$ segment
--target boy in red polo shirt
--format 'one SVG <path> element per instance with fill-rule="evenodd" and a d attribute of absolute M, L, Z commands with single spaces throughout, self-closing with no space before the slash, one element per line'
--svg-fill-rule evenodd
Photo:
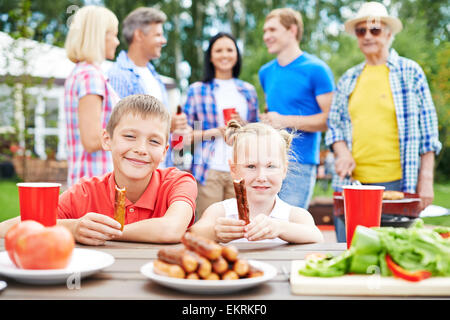
<path fill-rule="evenodd" d="M 195 220 L 195 202 L 197 194 L 197 183 L 191 174 L 174 168 L 158 169 L 158 165 L 162 162 L 168 149 L 170 122 L 170 115 L 167 109 L 155 98 L 149 95 L 132 95 L 121 100 L 114 109 L 106 129 L 102 136 L 102 144 L 104 149 L 112 152 L 114 171 L 99 177 L 83 178 L 59 196 L 58 218 L 57 223 L 66 226 L 72 233 L 77 242 L 89 245 L 101 245 L 110 240 L 162 243 L 173 243 L 180 242 L 182 236 Z M 121 233 L 121 224 L 114 219 L 115 188 L 116 184 L 120 188 L 126 188 L 126 205 L 125 226 Z M 20 216 L 0 224 L 0 236 L 4 236 L 9 228 L 20 221 Z"/>
<path fill-rule="evenodd" d="M 102 138 L 103 149 L 111 151 L 113 160 L 114 171 L 103 176 L 83 179 L 61 195 L 59 199 L 58 223 L 67 227 L 71 230 L 77 242 L 92 245 L 100 245 L 109 240 L 113 240 L 162 243 L 172 243 L 179 242 L 182 236 L 194 221 L 195 203 L 197 192 L 196 181 L 191 174 L 174 168 L 158 169 L 158 165 L 162 162 L 167 152 L 170 126 L 170 115 L 167 109 L 155 98 L 149 95 L 132 95 L 121 100 L 114 109 Z M 120 188 L 126 188 L 126 208 L 125 225 L 122 233 L 120 224 L 114 218 L 115 184 Z"/>

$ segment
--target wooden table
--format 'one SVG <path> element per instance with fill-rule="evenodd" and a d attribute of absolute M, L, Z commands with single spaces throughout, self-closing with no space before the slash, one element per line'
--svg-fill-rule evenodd
<path fill-rule="evenodd" d="M 283 245 L 269 249 L 247 250 L 240 250 L 240 257 L 263 261 L 271 264 L 277 268 L 278 272 L 274 279 L 259 286 L 230 294 L 220 295 L 201 295 L 186 293 L 167 288 L 157 284 L 144 276 L 140 272 L 141 266 L 155 259 L 159 249 L 167 245 L 119 242 L 108 242 L 105 246 L 89 247 L 80 245 L 76 247 L 98 250 L 114 255 L 115 263 L 102 271 L 81 280 L 79 288 L 70 289 L 65 285 L 49 285 L 41 286 L 22 284 L 10 279 L 0 278 L 8 283 L 8 287 L 0 294 L 0 300 L 11 299 L 42 299 L 99 300 L 126 299 L 141 300 L 145 299 L 154 300 L 196 300 L 201 299 L 240 300 L 287 300 L 310 299 L 345 299 L 350 297 L 301 296 L 291 294 L 290 285 L 287 277 L 282 270 L 283 266 L 290 272 L 291 260 L 297 260 L 304 259 L 305 255 L 312 252 L 320 252 L 338 254 L 346 249 L 345 243 L 331 243 L 296 245 Z M 0 238 L 0 251 L 4 251 L 4 240 Z M 359 298 L 368 299 L 378 299 L 374 297 L 351 297 L 351 299 Z M 169 246 L 182 246 L 180 244 Z"/>

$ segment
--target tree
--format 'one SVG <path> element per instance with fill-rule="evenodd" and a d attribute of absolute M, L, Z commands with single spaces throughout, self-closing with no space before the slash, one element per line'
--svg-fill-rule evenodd
<path fill-rule="evenodd" d="M 73 13 L 73 9 L 83 5 L 83 0 L 61 0 L 55 1 L 37 0 L 26 1 L 28 8 L 28 25 L 33 31 L 31 39 L 60 46 L 64 44 L 65 37 L 68 30 L 66 25 L 67 20 Z M 0 30 L 10 33 L 18 32 L 23 26 L 24 17 L 16 16 L 21 13 L 20 8 L 24 3 L 22 0 L 18 1 L 0 0 L 0 14 L 5 14 L 6 19 L 0 19 Z"/>
<path fill-rule="evenodd" d="M 434 61 L 436 62 L 436 73 L 431 78 L 430 86 L 433 93 L 433 97 L 436 107 L 438 116 L 440 140 L 443 145 L 443 149 L 436 159 L 436 167 L 439 174 L 435 175 L 440 179 L 443 177 L 450 178 L 450 80 L 450 43 L 446 42 L 436 53 L 436 57 Z"/>
<path fill-rule="evenodd" d="M 268 54 L 262 39 L 264 19 L 273 8 L 290 7 L 301 12 L 304 23 L 304 34 L 301 44 L 302 49 L 323 59 L 331 68 L 337 81 L 347 69 L 363 61 L 364 57 L 357 46 L 356 40 L 343 32 L 343 24 L 366 1 L 358 0 L 184 0 L 137 0 L 133 2 L 122 0 L 103 0 L 103 4 L 115 13 L 121 23 L 128 13 L 140 6 L 157 7 L 167 14 L 168 19 L 164 26 L 168 42 L 159 59 L 152 62 L 161 74 L 175 78 L 179 83 L 182 76 L 178 68 L 181 61 L 187 61 L 191 70 L 189 83 L 200 80 L 203 74 L 204 49 L 210 37 L 217 31 L 230 31 L 237 39 L 243 54 L 243 66 L 240 78 L 251 83 L 256 87 L 260 101 L 260 109 L 264 104 L 264 95 L 260 86 L 258 76 L 258 68 L 275 57 Z M 448 147 L 448 111 L 450 103 L 448 99 L 448 50 L 450 11 L 446 10 L 449 0 L 386 0 L 388 11 L 398 16 L 403 23 L 405 29 L 396 36 L 393 46 L 401 55 L 416 61 L 421 65 L 427 76 L 438 113 L 441 139 L 444 143 L 444 149 Z M 36 40 L 49 42 L 62 46 L 67 32 L 67 23 L 77 6 L 81 7 L 86 2 L 82 0 L 60 0 L 51 2 L 44 0 L 27 1 L 30 13 L 26 25 L 33 26 L 34 33 L 30 36 Z M 17 15 L 20 1 L 0 0 L 0 14 L 7 13 L 7 19 L 0 19 L 0 29 L 10 33 L 22 28 Z M 450 153 L 444 150 L 437 160 L 438 170 L 445 164 L 450 168 Z M 117 52 L 128 47 L 122 38 Z"/>
<path fill-rule="evenodd" d="M 29 92 L 31 87 L 42 84 L 42 79 L 31 76 L 30 63 L 33 52 L 33 46 L 26 40 L 34 37 L 32 13 L 31 4 L 31 0 L 21 0 L 16 8 L 12 9 L 9 17 L 11 24 L 15 29 L 10 33 L 13 39 L 12 43 L 5 49 L 12 55 L 4 54 L 7 59 L 6 66 L 15 65 L 20 74 L 7 74 L 5 77 L 5 82 L 11 89 L 12 94 L 5 99 L 10 99 L 14 110 L 13 126 L 16 139 L 10 142 L 17 142 L 23 152 L 21 157 L 22 178 L 26 181 L 29 173 L 27 163 L 27 157 L 33 154 L 34 145 L 32 135 L 29 134 L 29 128 L 34 127 L 34 106 L 36 103 L 36 98 Z"/>

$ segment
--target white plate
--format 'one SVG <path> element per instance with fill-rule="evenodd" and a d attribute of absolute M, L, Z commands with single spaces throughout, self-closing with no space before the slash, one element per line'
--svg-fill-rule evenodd
<path fill-rule="evenodd" d="M 0 281 L 0 291 L 1 291 L 7 287 L 7 283 L 4 281 Z"/>
<path fill-rule="evenodd" d="M 81 279 L 99 271 L 113 264 L 115 260 L 114 257 L 109 254 L 95 250 L 75 248 L 73 252 L 71 260 L 68 266 L 64 269 L 42 270 L 33 270 L 17 268 L 10 259 L 6 251 L 0 252 L 0 274 L 17 281 L 18 282 L 32 284 L 62 284 L 70 282 L 75 282 Z"/>
<path fill-rule="evenodd" d="M 287 242 L 275 241 L 245 241 L 239 242 L 241 241 L 238 241 L 234 242 L 230 242 L 226 244 L 223 244 L 226 246 L 227 244 L 235 246 L 239 251 L 252 250 L 256 250 L 269 249 L 273 248 L 287 244 Z"/>
<path fill-rule="evenodd" d="M 147 263 L 141 267 L 141 273 L 152 280 L 161 285 L 181 291 L 200 294 L 224 294 L 249 288 L 263 283 L 268 281 L 276 276 L 277 272 L 276 268 L 269 264 L 253 260 L 249 260 L 249 263 L 253 266 L 263 271 L 264 275 L 260 277 L 239 279 L 237 280 L 195 280 L 172 278 L 154 273 L 153 268 L 153 262 Z"/>

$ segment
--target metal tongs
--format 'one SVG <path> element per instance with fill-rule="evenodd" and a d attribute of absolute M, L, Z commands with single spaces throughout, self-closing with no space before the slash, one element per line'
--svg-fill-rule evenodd
<path fill-rule="evenodd" d="M 362 185 L 360 181 L 352 178 L 350 175 L 347 175 L 345 178 L 349 180 L 350 180 L 351 185 L 353 185 L 357 186 Z"/>

